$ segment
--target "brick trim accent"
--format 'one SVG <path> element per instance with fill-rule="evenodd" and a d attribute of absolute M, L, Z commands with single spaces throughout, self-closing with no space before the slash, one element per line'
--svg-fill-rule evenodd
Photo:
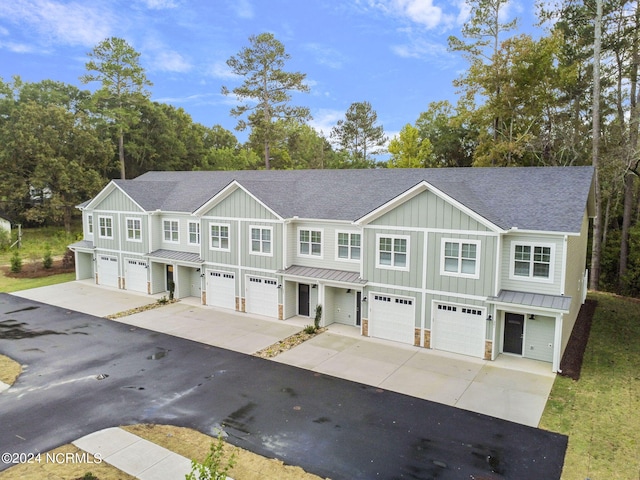
<path fill-rule="evenodd" d="M 485 340 L 485 346 L 484 359 L 487 360 L 491 360 L 492 356 L 492 351 L 493 347 L 492 342 L 491 340 Z"/>
<path fill-rule="evenodd" d="M 368 331 L 368 319 L 361 318 L 362 326 L 362 336 L 369 336 Z"/>
<path fill-rule="evenodd" d="M 431 331 L 425 329 L 423 333 L 424 341 L 424 345 L 423 343 L 424 348 L 431 348 Z"/>
<path fill-rule="evenodd" d="M 419 328 L 414 328 L 414 346 L 421 346 L 421 329 Z"/>

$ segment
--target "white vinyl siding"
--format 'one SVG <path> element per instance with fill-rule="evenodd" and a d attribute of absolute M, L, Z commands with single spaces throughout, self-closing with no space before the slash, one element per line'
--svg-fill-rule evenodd
<path fill-rule="evenodd" d="M 273 256 L 273 244 L 272 246 L 273 231 L 272 227 L 268 227 L 250 226 L 250 253 L 254 255 L 260 255 Z"/>
<path fill-rule="evenodd" d="M 226 224 L 210 224 L 210 249 L 215 250 L 230 251 L 230 226 Z"/>
<path fill-rule="evenodd" d="M 446 239 L 442 239 L 441 243 L 442 247 L 441 252 L 441 275 L 448 275 L 472 278 L 479 278 L 479 271 L 478 260 L 480 257 L 480 241 Z"/>
<path fill-rule="evenodd" d="M 138 218 L 126 218 L 126 237 L 128 241 L 142 242 L 141 224 L 141 220 Z"/>
<path fill-rule="evenodd" d="M 404 270 L 409 270 L 409 236 L 397 236 L 378 234 L 377 237 L 376 267 L 381 268 L 386 268 Z"/>
<path fill-rule="evenodd" d="M 163 220 L 163 238 L 165 242 L 172 243 L 179 243 L 179 220 Z"/>
<path fill-rule="evenodd" d="M 107 239 L 113 239 L 113 218 L 110 216 L 98 216 L 99 228 L 99 237 Z"/>
<path fill-rule="evenodd" d="M 200 245 L 200 226 L 199 222 L 188 222 L 188 243 L 191 245 Z"/>
<path fill-rule="evenodd" d="M 337 260 L 344 260 L 359 261 L 361 257 L 361 233 L 337 232 Z"/>

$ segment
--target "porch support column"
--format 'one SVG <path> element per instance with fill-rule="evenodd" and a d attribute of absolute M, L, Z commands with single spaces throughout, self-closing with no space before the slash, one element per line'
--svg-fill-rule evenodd
<path fill-rule="evenodd" d="M 552 366 L 552 372 L 556 373 L 560 371 L 560 366 L 562 350 L 562 341 L 563 319 L 563 314 L 557 314 L 555 324 L 554 347 Z"/>

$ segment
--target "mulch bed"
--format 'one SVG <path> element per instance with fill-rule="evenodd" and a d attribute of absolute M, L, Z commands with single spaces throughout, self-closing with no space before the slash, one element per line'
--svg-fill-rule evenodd
<path fill-rule="evenodd" d="M 66 273 L 71 273 L 75 272 L 75 267 L 73 266 L 66 268 L 63 267 L 62 260 L 54 260 L 51 268 L 45 269 L 42 264 L 42 260 L 40 259 L 31 263 L 24 261 L 23 263 L 21 272 L 15 273 L 11 272 L 10 266 L 1 267 L 6 277 L 15 278 L 31 279 Z"/>
<path fill-rule="evenodd" d="M 588 299 L 582 306 L 579 313 L 560 364 L 561 375 L 577 380 L 579 379 L 584 355 L 588 341 L 593 317 L 597 305 L 597 301 Z"/>

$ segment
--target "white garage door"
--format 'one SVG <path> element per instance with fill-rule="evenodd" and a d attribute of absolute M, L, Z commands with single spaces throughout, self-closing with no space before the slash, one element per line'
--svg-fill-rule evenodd
<path fill-rule="evenodd" d="M 125 289 L 145 293 L 147 293 L 147 262 L 143 260 L 125 259 Z"/>
<path fill-rule="evenodd" d="M 434 316 L 432 328 L 432 348 L 482 358 L 484 357 L 485 335 L 485 313 L 483 309 L 446 304 L 434 304 Z"/>
<path fill-rule="evenodd" d="M 373 337 L 391 340 L 409 344 L 414 344 L 415 306 L 414 298 L 398 297 L 382 294 L 372 294 L 370 304 L 369 334 Z"/>
<path fill-rule="evenodd" d="M 118 264 L 117 257 L 112 256 L 98 255 L 97 265 L 98 275 L 98 283 L 102 285 L 114 287 L 119 287 L 118 280 Z"/>
<path fill-rule="evenodd" d="M 235 297 L 235 275 L 232 273 L 207 270 L 206 280 L 207 304 L 213 306 L 235 310 L 236 306 Z"/>
<path fill-rule="evenodd" d="M 278 318 L 278 295 L 277 282 L 275 279 L 247 276 L 245 304 L 245 312 L 263 315 L 275 318 Z"/>

